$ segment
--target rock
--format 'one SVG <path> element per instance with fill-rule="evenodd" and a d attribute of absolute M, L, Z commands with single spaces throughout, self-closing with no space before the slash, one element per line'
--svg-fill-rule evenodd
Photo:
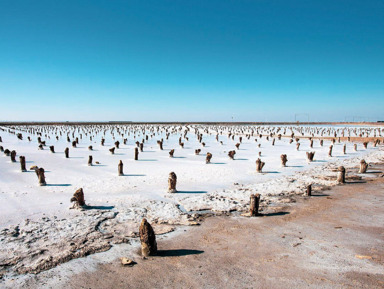
<path fill-rule="evenodd" d="M 125 257 L 122 257 L 121 260 L 121 264 L 124 266 L 130 266 L 130 267 L 136 264 L 137 264 L 137 263 L 130 259 Z"/>

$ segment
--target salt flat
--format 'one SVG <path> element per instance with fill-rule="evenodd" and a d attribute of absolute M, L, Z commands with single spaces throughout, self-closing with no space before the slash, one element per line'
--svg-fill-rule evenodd
<path fill-rule="evenodd" d="M 137 235 L 138 224 L 144 216 L 161 230 L 166 232 L 174 228 L 161 226 L 188 225 L 193 221 L 193 212 L 205 210 L 223 212 L 248 210 L 250 193 L 261 193 L 264 204 L 272 206 L 294 193 L 302 193 L 309 184 L 324 186 L 334 185 L 336 172 L 331 171 L 341 165 L 347 168 L 357 167 L 362 157 L 368 162 L 378 161 L 384 154 L 380 145 L 373 147 L 373 139 L 382 140 L 383 129 L 379 127 L 359 126 L 287 126 L 219 125 L 153 125 L 60 126 L 3 126 L 0 134 L 3 148 L 17 151 L 17 162 L 11 162 L 10 158 L 1 153 L 0 160 L 0 217 L 1 239 L 8 247 L 2 246 L 0 253 L 3 274 L 38 272 L 77 257 L 109 249 L 113 244 L 124 243 Z M 47 185 L 40 187 L 34 170 L 22 173 L 18 159 L 20 155 L 26 156 L 27 168 L 34 166 L 44 167 Z M 70 199 L 77 188 L 83 188 L 88 210 L 70 209 Z M 171 171 L 177 174 L 177 194 L 168 193 L 168 175 Z M 138 160 L 134 160 L 135 141 L 141 142 L 144 138 L 143 152 L 139 153 Z M 255 161 L 259 158 L 265 163 L 262 173 L 257 173 Z M 124 176 L 118 176 L 117 166 L 121 159 L 124 164 Z M 280 154 L 286 154 L 288 159 L 286 168 L 281 166 Z M 113 155 L 109 150 L 117 140 L 121 143 Z M 309 163 L 306 156 L 309 151 L 315 152 L 314 161 Z M 205 158 L 207 151 L 213 155 L 211 163 L 206 164 Z M 47 144 L 38 150 L 38 136 Z M 230 150 L 236 150 L 234 161 L 227 156 Z M 365 138 L 370 141 L 366 150 L 361 141 Z M 93 166 L 88 166 L 88 155 L 93 156 Z M 163 138 L 163 151 L 156 143 Z M 332 157 L 328 156 L 329 146 L 333 144 Z M 64 149 L 69 147 L 69 158 L 65 158 Z M 74 149 L 71 144 L 77 137 L 79 142 Z M 175 149 L 174 158 L 169 157 L 170 149 Z M 200 155 L 195 155 L 195 149 L 201 149 Z M 309 136 L 313 138 L 313 148 L 311 148 Z M 56 153 L 51 153 L 49 149 L 53 145 Z M 22 141 L 17 137 L 17 133 L 22 133 Z M 184 149 L 179 145 L 180 139 L 184 144 Z M 202 134 L 201 143 L 196 137 Z M 234 146 L 240 142 L 239 150 Z M 346 155 L 342 152 L 346 144 Z M 91 144 L 94 150 L 87 149 Z M 106 142 L 101 145 L 102 137 Z M 296 149 L 297 141 L 301 146 Z M 323 147 L 319 144 L 323 138 Z M 357 151 L 353 150 L 357 143 Z"/>

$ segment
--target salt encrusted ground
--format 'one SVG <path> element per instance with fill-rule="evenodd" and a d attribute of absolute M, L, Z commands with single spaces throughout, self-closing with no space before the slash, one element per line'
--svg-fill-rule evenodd
<path fill-rule="evenodd" d="M 289 137 L 277 138 L 274 146 L 264 137 L 274 128 L 264 127 L 258 129 L 265 135 L 260 139 L 256 133 L 247 140 L 246 136 L 254 127 L 196 127 L 203 136 L 204 147 L 196 140 L 195 131 L 191 125 L 183 150 L 177 144 L 186 128 L 168 127 L 173 133 L 167 141 L 163 127 L 146 126 L 146 134 L 152 136 L 144 145 L 144 152 L 140 153 L 138 162 L 133 160 L 134 141 L 144 139 L 141 127 L 127 127 L 133 130 L 124 132 L 129 144 L 123 145 L 122 137 L 114 129 L 115 141 L 107 128 L 100 128 L 98 135 L 95 131 L 92 142 L 82 131 L 75 130 L 74 138 L 70 132 L 71 140 L 82 133 L 77 149 L 71 147 L 64 134 L 57 140 L 51 130 L 40 137 L 48 143 L 44 150 L 38 150 L 37 136 L 24 132 L 22 141 L 6 129 L 0 132 L 3 141 L 0 145 L 11 150 L 16 150 L 18 155 L 25 155 L 29 166 L 36 165 L 45 168 L 48 186 L 38 187 L 35 172 L 20 173 L 19 163 L 10 163 L 10 157 L 0 156 L 0 228 L 0 264 L 5 278 L 11 278 L 14 274 L 36 273 L 75 258 L 110 249 L 115 244 L 135 242 L 139 223 L 144 216 L 153 224 L 157 233 L 169 232 L 180 226 L 194 224 L 200 216 L 195 212 L 205 210 L 217 212 L 242 211 L 248 209 L 250 193 L 260 193 L 262 197 L 262 208 L 266 211 L 282 203 L 290 203 L 292 195 L 303 192 L 307 184 L 314 184 L 315 191 L 335 184 L 335 174 L 332 170 L 343 164 L 350 173 L 356 175 L 356 168 L 362 158 L 369 162 L 376 162 L 384 158 L 384 153 L 380 147 L 372 148 L 372 141 L 366 151 L 359 142 L 357 152 L 353 152 L 353 143 L 343 140 L 334 144 L 333 158 L 327 156 L 330 140 L 325 140 L 323 148 L 315 138 L 313 150 L 309 148 L 309 140 L 302 137 L 300 150 L 296 152 L 295 143 L 289 144 Z M 88 208 L 84 210 L 69 210 L 69 199 L 78 187 L 83 187 Z M 178 194 L 167 194 L 167 176 L 172 170 L 178 175 Z M 376 133 L 380 140 L 380 128 L 346 128 L 345 135 L 363 132 L 372 137 Z M 260 150 L 262 159 L 266 164 L 261 175 L 255 172 L 255 161 Z M 243 140 L 233 160 L 229 160 L 227 152 L 234 149 L 239 135 L 243 135 Z M 120 158 L 124 163 L 125 176 L 117 177 L 117 165 Z M 316 151 L 315 162 L 307 164 L 305 151 Z M 282 168 L 279 163 L 282 152 L 288 155 L 288 167 Z M 108 150 L 117 139 L 121 143 L 114 156 Z M 205 164 L 205 155 L 209 150 L 213 155 L 212 164 Z M 90 153 L 99 165 L 87 166 L 87 160 Z M 164 151 L 159 150 L 156 141 L 164 137 Z M 70 149 L 70 158 L 65 160 L 63 152 L 67 145 Z M 306 137 L 316 130 L 307 127 L 302 130 Z M 238 134 L 233 140 L 227 137 L 229 129 Z M 106 142 L 104 147 L 99 144 L 104 130 Z M 175 158 L 169 158 L 168 151 L 176 148 Z M 56 154 L 49 153 L 48 145 L 55 145 Z M 223 144 L 215 140 L 216 130 L 224 132 L 218 138 Z M 347 143 L 347 155 L 342 154 L 343 143 Z M 203 149 L 199 157 L 193 153 L 196 148 Z M 334 136 L 332 128 L 323 135 Z M 293 128 L 296 136 L 301 138 L 302 134 Z M 64 132 L 69 127 L 54 127 Z M 15 133 L 28 128 L 16 127 Z M 93 145 L 95 151 L 88 151 L 88 145 Z M 286 135 L 291 135 L 291 128 L 286 128 Z M 28 135 L 32 137 L 31 143 L 27 139 Z M 141 131 L 134 137 L 134 131 Z M 341 128 L 337 132 L 341 137 Z"/>

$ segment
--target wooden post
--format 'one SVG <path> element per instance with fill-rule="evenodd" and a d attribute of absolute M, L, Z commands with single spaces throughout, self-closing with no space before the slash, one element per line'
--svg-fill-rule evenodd
<path fill-rule="evenodd" d="M 135 147 L 135 149 L 134 160 L 138 160 L 139 151 L 137 147 Z"/>
<path fill-rule="evenodd" d="M 139 144 L 140 153 L 141 152 L 143 152 L 144 140 L 143 142 Z"/>
<path fill-rule="evenodd" d="M 173 157 L 175 150 L 173 149 L 169 151 L 169 155 L 172 159 Z"/>
<path fill-rule="evenodd" d="M 343 147 L 343 154 L 346 154 L 346 144 L 344 144 Z"/>
<path fill-rule="evenodd" d="M 75 148 L 76 148 L 77 142 L 76 141 L 72 141 L 72 147 Z"/>
<path fill-rule="evenodd" d="M 263 168 L 265 164 L 265 163 L 260 160 L 260 159 L 259 157 L 256 161 L 256 171 L 259 173 L 261 173 Z"/>
<path fill-rule="evenodd" d="M 240 143 L 236 143 L 235 147 L 238 149 L 239 149 Z"/>
<path fill-rule="evenodd" d="M 89 147 L 88 145 L 88 150 L 92 151 L 93 150 L 93 146 L 91 144 Z"/>
<path fill-rule="evenodd" d="M 85 206 L 85 202 L 83 190 L 82 188 L 79 188 L 74 194 L 72 198 L 71 197 L 70 202 L 74 202 L 74 204 L 72 208 L 78 207 L 82 207 Z"/>
<path fill-rule="evenodd" d="M 36 168 L 35 171 L 37 175 L 39 183 L 40 186 L 44 186 L 46 185 L 45 176 L 44 172 L 45 172 L 43 168 Z"/>
<path fill-rule="evenodd" d="M 212 154 L 208 152 L 207 151 L 206 158 L 206 164 L 209 164 L 211 160 L 212 156 Z"/>
<path fill-rule="evenodd" d="M 119 176 L 123 176 L 124 175 L 123 170 L 123 163 L 121 159 L 118 165 L 118 174 Z"/>
<path fill-rule="evenodd" d="M 16 154 L 17 154 L 15 150 L 12 150 L 10 154 L 11 160 L 12 162 L 16 162 Z"/>
<path fill-rule="evenodd" d="M 67 158 L 69 158 L 69 148 L 68 147 L 64 149 L 66 150 L 64 151 L 66 159 Z"/>
<path fill-rule="evenodd" d="M 115 142 L 115 146 L 118 150 L 119 148 L 120 142 L 118 141 Z"/>
<path fill-rule="evenodd" d="M 195 155 L 199 155 L 199 154 L 201 151 L 201 149 L 195 149 Z"/>
<path fill-rule="evenodd" d="M 307 186 L 306 191 L 306 196 L 311 196 L 312 194 L 312 185 L 311 184 Z"/>
<path fill-rule="evenodd" d="M 357 151 L 357 144 L 354 144 L 354 151 Z"/>
<path fill-rule="evenodd" d="M 345 176 L 346 172 L 344 167 L 342 166 L 341 165 L 338 169 L 337 178 L 337 182 L 340 183 L 344 184 L 345 182 Z"/>
<path fill-rule="evenodd" d="M 55 153 L 54 146 L 50 146 L 49 148 L 50 148 L 51 153 Z"/>
<path fill-rule="evenodd" d="M 306 152 L 308 162 L 312 162 L 315 154 L 315 152 Z"/>
<path fill-rule="evenodd" d="M 26 163 L 25 156 L 20 156 L 19 158 L 21 167 L 21 170 L 22 172 L 26 172 L 27 171 L 26 167 Z"/>
<path fill-rule="evenodd" d="M 369 142 L 363 142 L 363 145 L 365 149 L 367 149 L 368 143 Z"/>
<path fill-rule="evenodd" d="M 260 195 L 261 194 L 251 194 L 250 199 L 250 216 L 258 216 L 259 214 L 258 209 L 259 211 Z"/>
<path fill-rule="evenodd" d="M 300 142 L 296 143 L 296 150 L 299 151 L 300 143 L 298 143 Z"/>
<path fill-rule="evenodd" d="M 112 153 L 110 154 L 114 154 L 115 150 L 115 147 L 111 148 L 108 150 Z"/>
<path fill-rule="evenodd" d="M 234 160 L 234 156 L 236 153 L 236 151 L 234 150 L 230 151 L 228 153 L 229 158 L 233 160 Z"/>
<path fill-rule="evenodd" d="M 141 223 L 139 230 L 140 239 L 141 243 L 142 255 L 144 257 L 152 256 L 157 254 L 157 246 L 156 237 L 152 227 L 147 221 L 144 217 Z"/>
<path fill-rule="evenodd" d="M 282 154 L 281 157 L 281 165 L 282 167 L 286 167 L 286 166 L 287 160 L 288 162 L 287 155 L 286 154 Z"/>
<path fill-rule="evenodd" d="M 360 161 L 360 168 L 358 173 L 366 173 L 368 167 L 368 163 L 366 163 L 366 162 L 364 159 Z"/>
<path fill-rule="evenodd" d="M 88 164 L 88 166 L 92 166 L 92 163 L 93 159 L 92 155 L 89 155 Z"/>
<path fill-rule="evenodd" d="M 173 172 L 172 171 L 169 175 L 168 182 L 168 193 L 175 193 L 177 192 L 176 187 L 177 181 L 177 177 L 175 173 Z"/>
<path fill-rule="evenodd" d="M 333 145 L 330 145 L 328 153 L 329 158 L 330 157 L 332 157 L 332 153 Z"/>

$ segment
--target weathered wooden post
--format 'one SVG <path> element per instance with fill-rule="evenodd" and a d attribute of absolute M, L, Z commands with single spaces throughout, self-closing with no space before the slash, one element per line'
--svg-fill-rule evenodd
<path fill-rule="evenodd" d="M 12 162 L 16 162 L 16 154 L 17 154 L 15 150 L 12 150 L 10 154 L 11 160 Z"/>
<path fill-rule="evenodd" d="M 116 153 L 115 152 L 115 147 L 111 148 L 109 150 L 111 153 L 112 154 Z"/>
<path fill-rule="evenodd" d="M 92 155 L 89 155 L 88 162 L 88 166 L 92 166 L 93 159 Z"/>
<path fill-rule="evenodd" d="M 123 176 L 124 175 L 123 170 L 123 163 L 121 159 L 118 165 L 118 174 L 119 176 Z"/>
<path fill-rule="evenodd" d="M 46 184 L 45 180 L 45 176 L 44 172 L 45 172 L 43 168 L 36 168 L 35 171 L 38 178 L 39 184 L 41 186 L 45 186 Z"/>
<path fill-rule="evenodd" d="M 315 154 L 315 152 L 306 152 L 307 160 L 308 162 L 312 162 Z"/>
<path fill-rule="evenodd" d="M 82 188 L 79 188 L 74 194 L 72 198 L 71 197 L 70 202 L 74 202 L 74 204 L 72 208 L 81 207 L 85 206 L 85 202 L 83 190 Z"/>
<path fill-rule="evenodd" d="M 76 148 L 77 142 L 76 141 L 72 141 L 72 147 L 75 148 Z"/>
<path fill-rule="evenodd" d="M 64 153 L 65 153 L 65 157 L 68 158 L 69 158 L 69 148 L 67 148 L 69 147 L 65 148 Z"/>
<path fill-rule="evenodd" d="M 175 150 L 173 149 L 169 151 L 169 155 L 172 159 L 173 157 Z"/>
<path fill-rule="evenodd" d="M 26 167 L 26 163 L 25 156 L 20 156 L 19 158 L 21 167 L 21 170 L 22 172 L 26 172 L 27 171 Z"/>
<path fill-rule="evenodd" d="M 275 144 L 275 138 L 273 138 L 272 142 L 272 146 L 276 145 Z"/>
<path fill-rule="evenodd" d="M 329 158 L 330 157 L 332 157 L 332 153 L 333 145 L 330 145 L 328 153 Z"/>
<path fill-rule="evenodd" d="M 119 149 L 120 142 L 118 141 L 117 141 L 114 143 L 116 148 Z"/>
<path fill-rule="evenodd" d="M 103 137 L 101 140 L 101 146 L 104 146 L 105 140 Z"/>
<path fill-rule="evenodd" d="M 195 155 L 199 155 L 199 154 L 201 151 L 201 149 L 195 149 Z"/>
<path fill-rule="evenodd" d="M 300 143 L 298 141 L 296 144 L 296 150 L 299 151 Z"/>
<path fill-rule="evenodd" d="M 173 172 L 172 171 L 169 175 L 168 180 L 168 193 L 175 193 L 177 192 L 176 187 L 177 181 L 177 177 L 175 173 Z"/>
<path fill-rule="evenodd" d="M 91 144 L 89 147 L 88 145 L 88 150 L 92 151 L 93 150 L 93 146 Z"/>
<path fill-rule="evenodd" d="M 259 214 L 258 209 L 259 211 L 260 195 L 261 194 L 251 194 L 250 199 L 250 216 L 258 216 Z"/>
<path fill-rule="evenodd" d="M 340 183 L 344 184 L 345 182 L 345 174 L 346 172 L 344 167 L 342 166 L 341 165 L 338 169 L 337 176 L 337 182 Z"/>
<path fill-rule="evenodd" d="M 143 151 L 144 142 L 140 143 L 139 146 L 140 152 L 144 152 Z"/>
<path fill-rule="evenodd" d="M 360 161 L 360 168 L 358 173 L 366 173 L 369 163 L 368 165 L 364 159 Z"/>
<path fill-rule="evenodd" d="M 313 139 L 310 139 L 310 148 L 313 148 Z"/>
<path fill-rule="evenodd" d="M 256 171 L 259 173 L 261 173 L 263 168 L 265 164 L 265 163 L 260 160 L 260 159 L 259 157 L 256 161 Z"/>
<path fill-rule="evenodd" d="M 357 144 L 354 144 L 354 151 L 357 151 Z"/>
<path fill-rule="evenodd" d="M 322 148 L 323 144 L 323 139 L 321 139 L 320 141 L 320 145 Z"/>
<path fill-rule="evenodd" d="M 155 233 L 152 227 L 147 221 L 144 217 L 141 223 L 139 230 L 141 245 L 142 256 L 145 257 L 152 256 L 157 254 L 157 245 Z"/>
<path fill-rule="evenodd" d="M 51 152 L 51 153 L 55 153 L 54 146 L 53 145 L 49 147 Z"/>
<path fill-rule="evenodd" d="M 236 143 L 235 147 L 236 147 L 238 151 L 240 144 L 241 143 Z"/>
<path fill-rule="evenodd" d="M 343 154 L 346 154 L 346 144 L 344 144 L 343 147 Z"/>
<path fill-rule="evenodd" d="M 312 194 L 312 185 L 311 184 L 307 186 L 306 191 L 306 196 L 311 196 Z"/>
<path fill-rule="evenodd" d="M 139 150 L 136 146 L 135 149 L 134 160 L 138 160 Z"/>
<path fill-rule="evenodd" d="M 206 158 L 206 164 L 209 164 L 211 160 L 212 156 L 212 154 L 208 152 L 207 151 Z"/>
<path fill-rule="evenodd" d="M 228 153 L 229 158 L 233 160 L 234 160 L 234 156 L 236 153 L 236 151 L 234 150 L 230 151 Z"/>
<path fill-rule="evenodd" d="M 288 162 L 287 155 L 286 154 L 281 154 L 281 165 L 282 167 L 286 167 L 286 166 L 287 160 Z"/>
<path fill-rule="evenodd" d="M 365 149 L 367 149 L 368 143 L 369 142 L 363 142 L 363 145 Z"/>

